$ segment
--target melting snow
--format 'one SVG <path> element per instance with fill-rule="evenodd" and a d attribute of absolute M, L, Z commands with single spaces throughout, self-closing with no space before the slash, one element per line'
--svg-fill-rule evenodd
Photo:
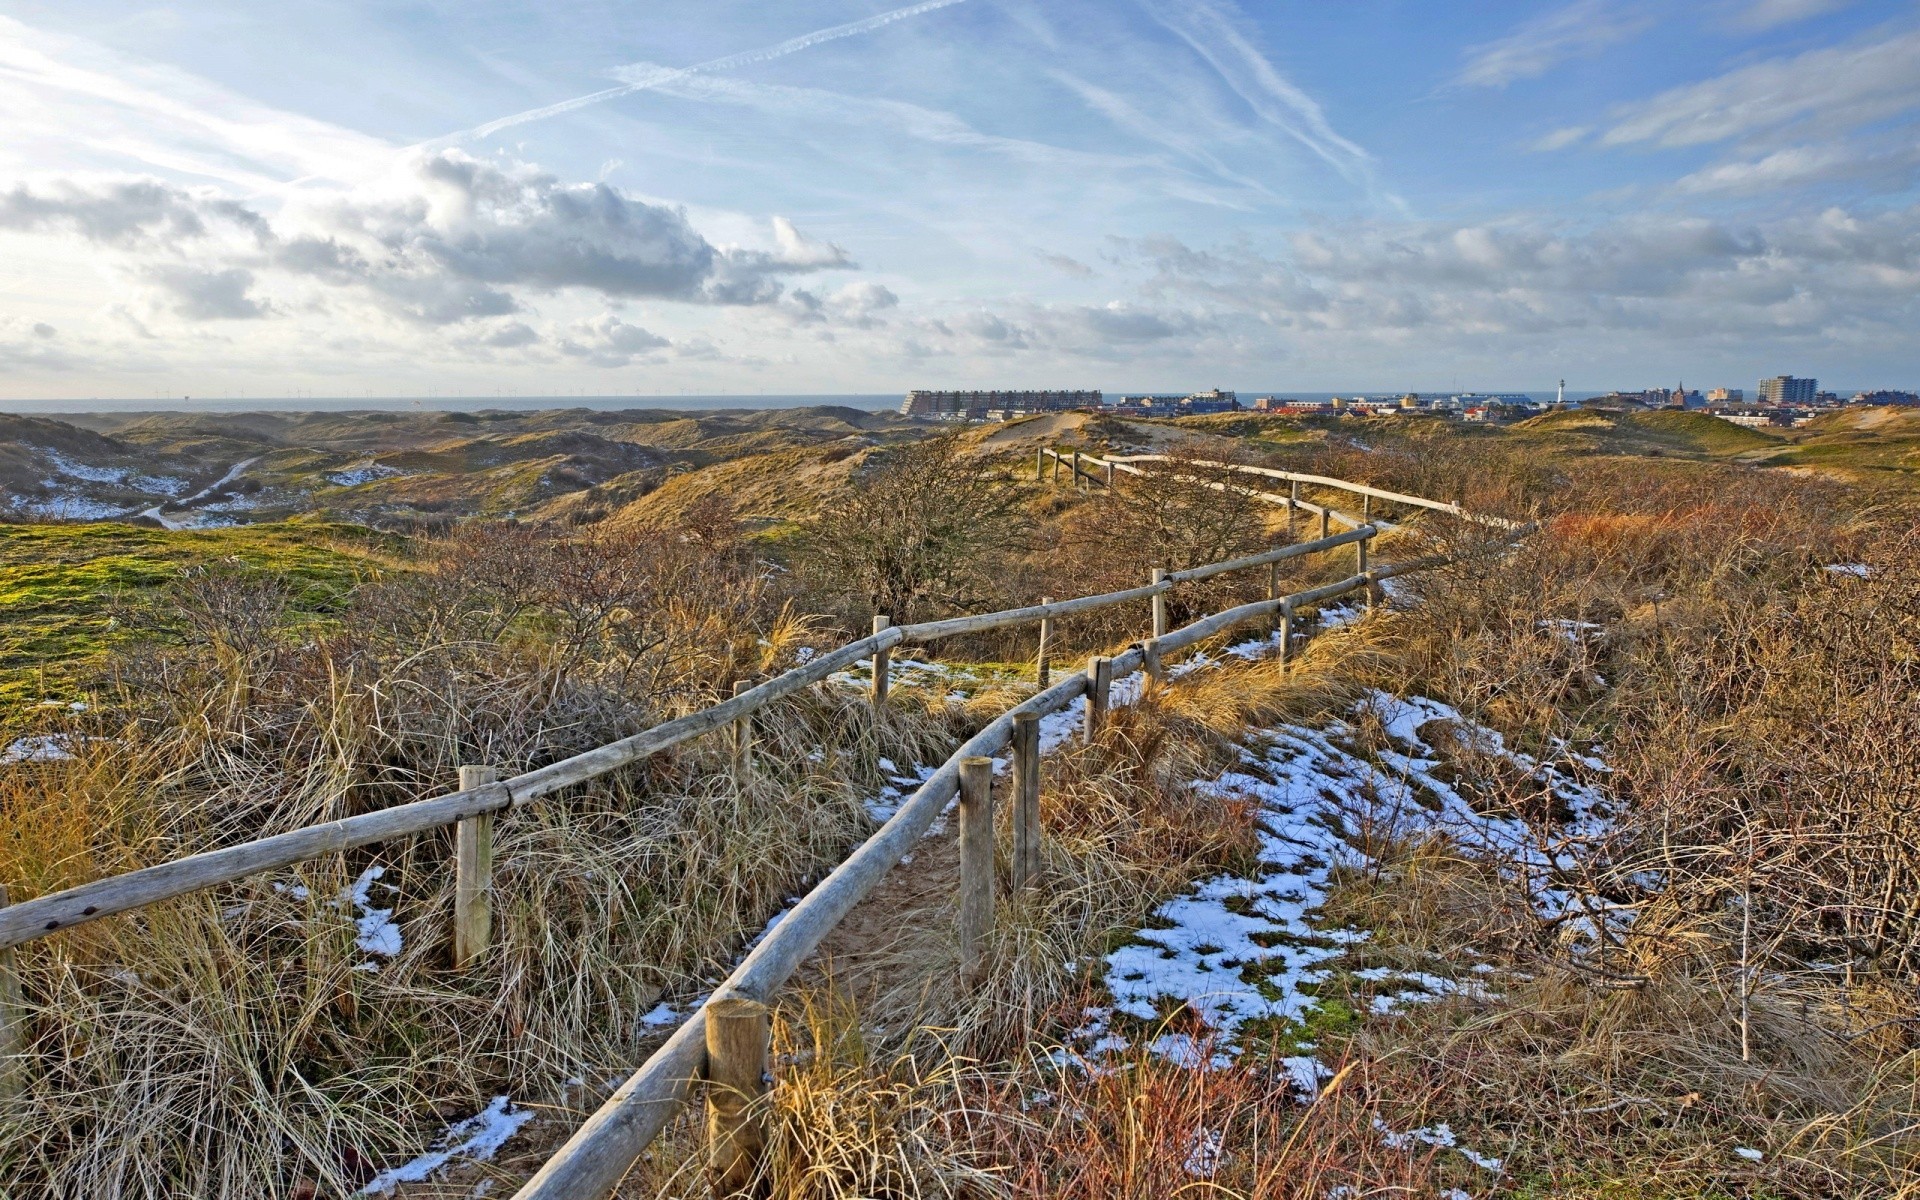
<path fill-rule="evenodd" d="M 373 907 L 370 890 L 385 874 L 385 867 L 373 866 L 366 869 L 343 895 L 343 899 L 351 904 L 357 912 L 355 945 L 364 952 L 389 958 L 399 955 L 403 946 L 401 928 L 391 920 L 394 909 Z M 378 964 L 368 962 L 357 965 L 357 970 L 378 970 Z"/>
<path fill-rule="evenodd" d="M 13 765 L 21 763 L 61 761 L 74 759 L 68 738 L 62 734 L 28 736 L 15 740 L 0 752 L 0 765 Z"/>
<path fill-rule="evenodd" d="M 1423 1144 L 1437 1148 L 1454 1150 L 1481 1169 L 1497 1173 L 1503 1169 L 1502 1160 L 1483 1155 L 1458 1144 L 1457 1137 L 1447 1123 L 1443 1122 L 1405 1132 L 1395 1132 L 1376 1116 L 1372 1121 L 1373 1128 L 1380 1133 L 1382 1143 L 1390 1149 L 1410 1149 L 1416 1144 Z"/>
<path fill-rule="evenodd" d="M 368 462 L 339 471 L 326 473 L 325 477 L 329 482 L 337 486 L 348 487 L 355 486 L 378 480 L 402 476 L 407 473 L 394 467 Z"/>
<path fill-rule="evenodd" d="M 400 1184 L 424 1181 L 435 1171 L 458 1156 L 481 1162 L 490 1159 L 534 1114 L 530 1109 L 513 1110 L 508 1095 L 496 1096 L 481 1113 L 451 1125 L 437 1140 L 438 1148 L 401 1165 L 377 1174 L 356 1195 L 385 1195 Z"/>
<path fill-rule="evenodd" d="M 1578 851 L 1606 836 L 1610 824 L 1605 797 L 1564 769 L 1509 749 L 1497 733 L 1470 722 L 1452 707 L 1421 697 L 1402 699 L 1376 692 L 1360 700 L 1353 715 L 1376 717 L 1391 742 L 1368 758 L 1352 748 L 1355 725 L 1337 720 L 1320 729 L 1289 725 L 1249 734 L 1240 768 L 1192 785 L 1202 793 L 1251 798 L 1260 804 L 1259 870 L 1251 875 L 1222 875 L 1201 881 L 1156 910 L 1149 927 L 1106 957 L 1106 982 L 1116 1013 L 1147 1022 L 1183 1006 L 1213 1030 L 1219 1050 L 1233 1053 L 1235 1032 L 1248 1020 L 1297 1020 L 1315 1003 L 1311 994 L 1334 962 L 1367 937 L 1363 931 L 1323 927 L 1318 918 L 1333 868 L 1365 862 L 1351 831 L 1403 838 L 1442 835 L 1500 864 L 1546 916 L 1592 903 L 1563 880 Z M 1458 790 L 1436 778 L 1437 752 L 1421 735 L 1441 721 L 1468 751 L 1496 757 L 1550 790 L 1568 816 L 1547 838 L 1516 817 L 1479 813 Z M 1380 987 L 1371 1004 L 1380 1013 L 1462 991 L 1478 992 L 1485 972 L 1468 973 L 1463 981 L 1423 971 L 1371 968 L 1355 975 Z M 1108 1037 L 1108 1013 L 1096 1011 L 1081 1036 Z M 1298 1067 L 1303 1093 L 1318 1085 L 1318 1065 Z M 1183 1047 L 1165 1044 L 1170 1059 L 1190 1058 Z"/>

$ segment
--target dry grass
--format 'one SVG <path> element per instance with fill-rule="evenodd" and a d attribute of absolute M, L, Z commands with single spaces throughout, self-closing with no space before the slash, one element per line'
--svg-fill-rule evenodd
<path fill-rule="evenodd" d="M 1429 1195 L 1708 1196 L 1919 1195 L 1920 859 L 1911 846 L 1919 763 L 1920 543 L 1899 514 L 1850 511 L 1848 494 L 1793 478 L 1717 466 L 1590 460 L 1577 468 L 1463 443 L 1359 455 L 1328 439 L 1290 463 L 1544 522 L 1514 551 L 1492 553 L 1481 530 L 1434 521 L 1376 559 L 1451 550 L 1454 565 L 1405 581 L 1408 607 L 1317 638 L 1286 674 L 1269 661 L 1198 673 L 1116 714 L 1102 739 L 1047 763 L 1045 891 L 1001 899 L 982 980 L 960 987 L 946 892 L 905 896 L 892 943 L 788 999 L 778 1019 L 771 1194 L 782 1198 Z M 966 707 L 908 687 L 885 722 L 828 693 L 795 700 L 762 723 L 759 775 L 736 785 L 713 745 L 665 757 L 502 823 L 496 948 L 478 973 L 444 969 L 449 849 L 434 837 L 185 900 L 36 944 L 23 955 L 37 1067 L 29 1096 L 0 1110 L 0 1178 L 21 1195 L 338 1195 L 493 1094 L 553 1095 L 629 1061 L 640 1011 L 719 972 L 743 935 L 860 837 L 878 760 L 935 761 L 956 733 L 1023 690 L 979 687 Z M 559 552 L 573 603 L 542 594 L 518 541 L 460 558 L 467 570 L 364 591 L 365 607 L 298 644 L 274 636 L 273 597 L 204 587 L 183 609 L 174 652 L 124 662 L 123 724 L 79 718 L 80 756 L 0 777 L 0 874 L 33 892 L 177 852 L 427 793 L 461 761 L 540 762 L 704 702 L 732 678 L 776 668 L 819 631 L 790 613 L 743 550 L 696 523 L 646 545 L 637 575 L 598 552 Z M 1324 720 L 1371 686 L 1444 698 L 1528 750 L 1604 747 L 1621 817 L 1567 869 L 1569 881 L 1634 917 L 1584 941 L 1534 910 L 1496 868 L 1440 840 L 1369 843 L 1370 869 L 1340 873 L 1326 916 L 1368 928 L 1367 960 L 1407 966 L 1472 954 L 1492 968 L 1492 990 L 1312 1033 L 1340 1081 L 1306 1105 L 1278 1062 L 1303 1032 L 1284 1029 L 1222 1070 L 1185 1070 L 1141 1050 L 1099 1071 L 1060 1065 L 1058 1039 L 1082 1017 L 1099 957 L 1194 877 L 1248 864 L 1256 811 L 1185 786 L 1222 769 L 1246 724 Z M 1008 587 L 1087 591 L 1076 539 L 1110 500 L 1044 496 L 1030 513 L 1046 534 Z M 1462 742 L 1444 755 L 1462 795 L 1551 831 L 1557 817 L 1525 775 Z M 370 972 L 340 892 L 371 865 L 385 866 L 406 948 Z M 698 1195 L 700 1135 L 692 1118 L 671 1130 L 627 1185 L 627 1195 Z M 1144 607 L 1062 630 L 1061 656 L 1139 634 Z M 1440 1122 L 1504 1166 L 1497 1176 L 1446 1150 L 1380 1136 Z M 1296 569 L 1290 588 L 1346 572 L 1331 557 Z M 1264 593 L 1264 580 L 1239 579 L 1208 604 Z M 1267 537 L 1222 510 L 1222 537 Z M 1017 659 L 1013 641 L 955 648 Z"/>
<path fill-rule="evenodd" d="M 502 819 L 496 833 L 494 945 L 480 965 L 460 973 L 447 967 L 452 882 L 450 834 L 376 846 L 85 926 L 23 947 L 17 955 L 28 1006 L 26 1092 L 0 1104 L 0 1191 L 21 1196 L 344 1196 L 383 1166 L 417 1155 L 446 1121 L 471 1115 L 492 1096 L 553 1097 L 576 1075 L 598 1081 L 632 1060 L 641 1012 L 723 970 L 745 937 L 867 835 L 878 760 L 943 758 L 957 729 L 947 713 L 904 705 L 876 724 L 860 698 L 821 689 L 760 714 L 753 775 L 733 780 L 720 738 L 656 758 Z M 489 761 L 513 770 L 618 737 L 712 698 L 728 678 L 782 666 L 809 631 L 782 609 L 748 556 L 675 549 L 704 530 L 674 529 L 671 543 L 621 563 L 591 538 L 555 545 L 519 530 L 471 537 L 414 579 L 364 590 L 336 627 L 293 642 L 277 635 L 278 596 L 225 579 L 189 581 L 174 628 L 118 668 L 126 692 L 111 714 L 66 717 L 74 757 L 0 772 L 0 872 L 19 898 L 196 850 L 446 790 L 458 762 Z M 369 908 L 391 910 L 398 942 L 391 957 L 355 944 Z M 567 567 L 579 586 L 564 607 L 539 592 L 542 565 Z"/>

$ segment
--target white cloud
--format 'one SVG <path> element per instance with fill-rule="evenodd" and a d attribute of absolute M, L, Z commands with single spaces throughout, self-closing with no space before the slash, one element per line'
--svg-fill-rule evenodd
<path fill-rule="evenodd" d="M 1590 126 L 1581 125 L 1558 129 L 1538 139 L 1532 146 L 1535 151 L 1551 152 L 1560 150 L 1577 143 L 1593 131 Z"/>
<path fill-rule="evenodd" d="M 1860 180 L 1877 181 L 1889 188 L 1907 187 L 1920 163 L 1920 146 L 1907 140 L 1888 147 L 1872 147 L 1850 142 L 1789 146 L 1752 159 L 1728 160 L 1705 167 L 1676 180 L 1674 191 L 1689 194 L 1774 194 L 1786 188 Z"/>
<path fill-rule="evenodd" d="M 1208 253 L 1165 238 L 1123 244 L 1122 253 L 1151 270 L 1152 291 L 1202 299 L 1222 321 L 1235 312 L 1309 344 L 1357 353 L 1370 343 L 1421 346 L 1447 355 L 1476 340 L 1519 351 L 1533 341 L 1574 339 L 1611 344 L 1629 335 L 1642 349 L 1753 338 L 1844 344 L 1865 337 L 1887 338 L 1920 324 L 1920 207 L 1865 217 L 1836 209 L 1747 228 L 1697 217 L 1642 215 L 1588 228 L 1536 218 L 1487 223 L 1414 222 L 1345 224 L 1294 236 L 1285 255 L 1265 256 L 1243 247 Z"/>
<path fill-rule="evenodd" d="M 783 301 L 784 309 L 791 318 L 800 324 L 828 324 L 865 329 L 875 328 L 884 323 L 882 314 L 898 307 L 900 298 L 890 289 L 874 281 L 859 281 L 821 296 L 805 288 L 794 288 Z"/>
<path fill-rule="evenodd" d="M 664 87 L 700 76 L 779 58 L 822 43 L 868 33 L 893 23 L 964 2 L 960 0 L 924 0 L 918 3 L 845 24 L 817 30 L 769 46 L 709 60 L 684 68 L 666 68 L 653 63 L 637 62 L 613 69 L 610 74 L 622 81 L 622 85 L 503 117 L 442 141 L 487 136 L 507 128 L 561 114 L 642 91 Z"/>
<path fill-rule="evenodd" d="M 1452 82 L 1459 86 L 1503 88 L 1517 81 L 1542 76 L 1562 62 L 1591 55 L 1640 35 L 1655 22 L 1650 14 L 1615 0 L 1580 0 L 1526 22 L 1505 38 L 1466 49 L 1466 60 Z"/>
<path fill-rule="evenodd" d="M 1260 52 L 1233 13 L 1211 0 L 1141 0 L 1149 12 L 1216 70 L 1221 79 L 1262 119 L 1300 143 L 1351 180 L 1371 187 L 1372 158 L 1366 151 L 1334 130 L 1321 105 L 1286 77 Z"/>
<path fill-rule="evenodd" d="M 163 65 L 131 60 L 95 44 L 49 34 L 0 15 L 0 111 L 8 114 L 8 135 L 0 150 L 0 169 L 27 165 L 44 170 L 73 170 L 136 161 L 151 169 L 201 177 L 261 192 L 276 191 L 291 180 L 308 177 L 345 181 L 381 170 L 395 151 L 384 141 L 333 124 L 265 105 L 194 75 Z"/>
<path fill-rule="evenodd" d="M 1758 32 L 1807 19 L 1847 7 L 1853 0 L 1746 0 L 1730 22 L 1737 27 Z"/>
<path fill-rule="evenodd" d="M 1053 253 L 1041 253 L 1039 256 L 1041 260 L 1058 271 L 1073 278 L 1090 278 L 1095 274 L 1094 270 L 1086 264 L 1069 256 Z"/>
<path fill-rule="evenodd" d="M 1920 29 L 1758 62 L 1702 82 L 1670 90 L 1643 102 L 1624 106 L 1601 140 L 1608 145 L 1647 143 L 1668 147 L 1700 145 L 1781 131 L 1790 127 L 1796 134 L 1841 132 L 1909 112 L 1920 105 Z"/>
<path fill-rule="evenodd" d="M 672 342 L 641 327 L 628 323 L 612 313 L 603 313 L 599 317 L 575 324 L 566 336 L 558 338 L 555 345 L 563 355 L 584 360 L 598 367 L 622 367 L 670 346 Z"/>
<path fill-rule="evenodd" d="M 124 255 L 134 273 L 169 294 L 174 312 L 193 320 L 267 316 L 274 307 L 252 290 L 282 281 L 360 295 L 397 314 L 431 326 L 519 312 L 528 295 L 574 290 L 610 297 L 646 297 L 695 304 L 756 305 L 776 302 L 786 276 L 854 266 L 842 248 L 807 237 L 784 218 L 773 219 L 771 248 L 717 247 L 692 226 L 683 211 L 638 200 L 605 183 L 568 183 L 526 165 L 485 162 L 454 151 L 412 156 L 377 185 L 304 197 L 270 218 L 233 200 L 152 180 L 62 180 L 0 192 L 0 227 L 72 234 Z"/>
<path fill-rule="evenodd" d="M 178 314 L 192 321 L 263 318 L 269 314 L 271 308 L 250 294 L 256 279 L 252 271 L 238 267 L 214 270 L 207 270 L 180 263 L 163 263 L 146 267 L 143 274 L 164 296 Z"/>
<path fill-rule="evenodd" d="M 52 179 L 36 187 L 21 182 L 0 195 L 0 228 L 30 231 L 59 230 L 75 233 L 92 242 L 119 247 L 169 246 L 209 236 L 215 226 L 239 227 L 257 239 L 266 233 L 266 222 L 254 211 L 204 188 L 184 189 L 149 179 Z"/>

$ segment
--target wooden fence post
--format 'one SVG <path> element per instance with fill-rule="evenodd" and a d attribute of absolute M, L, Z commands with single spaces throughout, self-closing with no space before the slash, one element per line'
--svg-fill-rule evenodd
<path fill-rule="evenodd" d="M 731 723 L 730 728 L 732 765 L 736 781 L 744 781 L 752 772 L 752 732 L 753 722 L 751 714 L 746 714 Z M 733 683 L 732 696 L 738 697 L 753 687 L 752 681 L 740 680 Z"/>
<path fill-rule="evenodd" d="M 490 940 L 492 925 L 493 812 L 462 818 L 456 824 L 456 869 L 452 960 L 456 969 L 470 966 L 484 955 Z M 499 781 L 499 769 L 489 766 L 463 766 L 459 768 L 459 791 L 473 790 Z"/>
<path fill-rule="evenodd" d="M 870 701 L 876 712 L 885 706 L 889 690 L 890 652 L 883 648 L 875 652 L 872 660 L 873 676 L 870 688 Z M 890 616 L 877 615 L 872 618 L 872 634 L 878 635 L 891 626 Z"/>
<path fill-rule="evenodd" d="M 1104 463 L 1105 473 L 1105 485 L 1110 492 L 1113 488 L 1115 475 L 1115 465 L 1109 460 Z"/>
<path fill-rule="evenodd" d="M 1039 887 L 1042 872 L 1041 831 L 1039 804 L 1041 762 L 1038 713 L 1022 712 L 1014 715 L 1011 740 L 1012 823 L 1013 835 L 1012 881 L 1015 891 Z"/>
<path fill-rule="evenodd" d="M 1056 488 L 1059 481 L 1058 477 L 1061 472 L 1061 456 L 1055 451 L 1049 451 L 1052 462 L 1051 482 Z"/>
<path fill-rule="evenodd" d="M 1095 656 L 1089 660 L 1087 668 L 1088 687 L 1083 732 L 1083 740 L 1090 743 L 1096 738 L 1104 722 L 1109 703 L 1112 674 L 1112 659 L 1104 656 Z"/>
<path fill-rule="evenodd" d="M 1159 637 L 1146 639 L 1142 646 L 1143 658 L 1143 668 L 1149 680 L 1156 685 L 1164 684 L 1166 676 L 1162 651 Z"/>
<path fill-rule="evenodd" d="M 1050 685 L 1050 659 L 1053 637 L 1053 621 L 1051 617 L 1043 617 L 1039 624 L 1039 641 L 1036 672 L 1036 678 L 1039 688 L 1044 689 Z M 1043 596 L 1040 602 L 1044 606 L 1052 603 L 1052 596 Z"/>
<path fill-rule="evenodd" d="M 1291 600 L 1283 600 L 1281 605 L 1279 647 L 1281 664 L 1284 669 L 1289 663 L 1292 653 L 1293 629 L 1294 619 L 1293 604 Z"/>
<path fill-rule="evenodd" d="M 1330 506 L 1322 506 L 1320 514 L 1320 538 L 1324 539 L 1330 536 L 1330 523 L 1331 515 Z"/>
<path fill-rule="evenodd" d="M 1371 524 L 1371 510 L 1372 496 L 1369 494 L 1362 494 L 1362 520 L 1363 524 Z"/>
<path fill-rule="evenodd" d="M 995 884 L 995 855 L 991 757 L 977 756 L 963 760 L 960 769 L 959 840 L 961 870 L 959 916 L 959 936 L 962 973 L 969 979 L 977 977 L 983 964 L 984 950 L 993 915 Z"/>
<path fill-rule="evenodd" d="M 766 1107 L 761 1101 L 769 1089 L 770 1012 L 765 1004 L 741 995 L 712 998 L 705 1007 L 709 1176 L 714 1196 L 726 1198 L 765 1193 L 765 1180 L 759 1180 L 767 1143 Z"/>
<path fill-rule="evenodd" d="M 1044 481 L 1044 474 L 1045 452 L 1044 448 L 1036 448 L 1036 485 Z"/>
<path fill-rule="evenodd" d="M 1364 575 L 1368 569 L 1368 544 L 1370 539 L 1365 536 L 1355 541 L 1357 569 L 1355 573 Z M 1369 604 L 1371 599 L 1369 592 Z"/>
<path fill-rule="evenodd" d="M 14 947 L 0 949 L 0 1098 L 9 1098 L 24 1090 L 25 1064 L 21 1057 L 25 1051 L 26 1012 Z M 5 885 L 0 885 L 0 909 L 9 905 L 9 895 Z"/>
<path fill-rule="evenodd" d="M 1168 631 L 1168 610 L 1167 593 L 1162 592 L 1151 597 L 1152 629 L 1152 637 L 1164 637 Z M 1153 568 L 1150 583 L 1157 586 L 1164 582 L 1168 573 L 1164 568 Z"/>
<path fill-rule="evenodd" d="M 1276 602 L 1280 597 L 1279 582 L 1280 568 L 1279 561 L 1269 563 L 1268 593 L 1267 600 Z M 1278 610 L 1276 609 L 1270 628 L 1270 633 L 1278 632 L 1279 626 Z"/>
<path fill-rule="evenodd" d="M 1073 486 L 1075 490 L 1081 490 L 1083 486 L 1081 462 L 1081 453 L 1078 449 L 1072 453 L 1072 464 Z"/>
<path fill-rule="evenodd" d="M 1299 482 L 1295 479 L 1291 484 L 1287 511 L 1288 517 L 1288 535 L 1290 541 L 1298 541 L 1298 536 L 1296 532 L 1297 514 L 1299 506 Z"/>

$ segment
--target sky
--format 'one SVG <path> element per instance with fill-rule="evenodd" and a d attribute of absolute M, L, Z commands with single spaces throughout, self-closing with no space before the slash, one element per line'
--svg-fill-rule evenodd
<path fill-rule="evenodd" d="M 1325 390 L 1747 387 L 1766 374 L 1814 375 L 1837 388 L 1920 385 L 1920 0 L 1482 0 L 798 0 L 278 1 L 0 0 L 0 398 L 885 393 L 912 387 Z"/>

